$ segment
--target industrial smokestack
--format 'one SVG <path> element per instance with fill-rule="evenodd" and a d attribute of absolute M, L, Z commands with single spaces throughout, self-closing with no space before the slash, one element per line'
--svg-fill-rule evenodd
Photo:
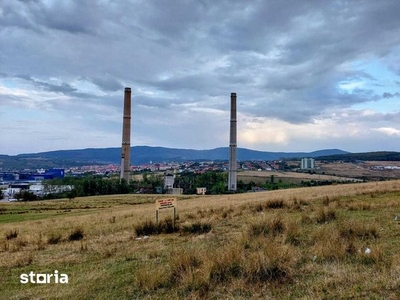
<path fill-rule="evenodd" d="M 130 144 L 131 126 L 131 88 L 125 87 L 124 101 L 123 120 L 122 137 L 122 141 L 121 164 L 121 168 L 120 179 L 124 179 L 129 182 L 130 176 L 130 154 L 131 148 Z"/>
<path fill-rule="evenodd" d="M 229 164 L 228 187 L 228 191 L 237 191 L 237 122 L 236 117 L 237 113 L 236 102 L 236 93 L 231 93 L 231 100 L 230 123 L 230 137 L 229 152 L 230 150 L 229 157 Z"/>

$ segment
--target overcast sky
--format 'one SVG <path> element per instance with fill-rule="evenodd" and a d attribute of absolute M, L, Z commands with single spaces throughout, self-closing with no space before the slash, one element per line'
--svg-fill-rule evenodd
<path fill-rule="evenodd" d="M 383 150 L 400 150 L 400 1 L 396 0 L 263 0 L 251 1 L 223 0 L 0 0 L 0 154 L 16 154 L 65 149 L 120 147 L 121 141 L 124 87 L 132 88 L 132 125 L 131 144 L 180 148 L 205 149 L 228 146 L 230 92 L 236 92 L 238 103 L 238 147 L 267 151 L 309 151 L 334 148 L 355 152 Z"/>

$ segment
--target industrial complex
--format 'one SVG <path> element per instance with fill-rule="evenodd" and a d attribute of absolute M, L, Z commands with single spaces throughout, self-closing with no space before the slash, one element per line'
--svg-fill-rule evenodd
<path fill-rule="evenodd" d="M 36 172 L 0 172 L 0 190 L 6 200 L 11 200 L 15 199 L 14 196 L 24 190 L 29 191 L 38 196 L 43 196 L 47 193 L 54 192 L 60 192 L 59 188 L 60 189 L 72 190 L 72 187 L 67 188 L 65 187 L 52 188 L 48 187 L 46 188 L 42 183 L 43 180 L 53 179 L 60 178 L 64 178 L 65 174 L 65 169 L 50 169 L 46 170 L 42 169 L 40 170 L 36 170 Z"/>

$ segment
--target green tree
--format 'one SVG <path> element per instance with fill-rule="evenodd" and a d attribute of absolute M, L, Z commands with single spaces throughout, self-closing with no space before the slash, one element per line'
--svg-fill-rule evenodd
<path fill-rule="evenodd" d="M 220 181 L 215 184 L 214 185 L 211 189 L 211 194 L 220 194 L 224 193 L 227 189 L 227 185 L 224 182 Z"/>
<path fill-rule="evenodd" d="M 184 189 L 184 193 L 194 193 L 197 187 L 206 187 L 208 192 L 213 194 L 217 194 L 224 193 L 226 190 L 227 177 L 227 173 L 220 171 L 212 171 L 199 174 L 195 174 L 191 172 L 186 172 L 182 173 L 177 177 L 176 181 L 178 186 Z"/>
<path fill-rule="evenodd" d="M 120 182 L 118 193 L 123 194 L 125 194 L 129 192 L 129 187 L 128 183 L 125 179 L 121 179 Z"/>
<path fill-rule="evenodd" d="M 70 200 L 74 199 L 77 195 L 77 191 L 74 189 L 73 189 L 67 193 L 67 196 L 69 200 Z"/>
<path fill-rule="evenodd" d="M 38 198 L 35 194 L 29 191 L 25 190 L 22 191 L 14 195 L 15 198 L 19 201 L 19 200 L 26 201 L 30 201 L 37 200 Z"/>

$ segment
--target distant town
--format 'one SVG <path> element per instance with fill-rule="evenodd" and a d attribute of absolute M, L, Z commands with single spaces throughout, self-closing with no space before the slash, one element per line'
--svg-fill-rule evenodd
<path fill-rule="evenodd" d="M 0 182 L 1 196 L 4 201 L 31 200 L 61 198 L 73 198 L 77 196 L 117 193 L 154 193 L 177 194 L 213 194 L 226 192 L 228 161 L 212 160 L 205 161 L 170 162 L 156 163 L 150 162 L 143 164 L 130 166 L 130 179 L 126 187 L 108 188 L 104 193 L 105 187 L 99 187 L 108 184 L 119 185 L 120 164 L 88 165 L 64 168 L 41 169 L 7 170 L 0 169 Z M 253 161 L 238 162 L 238 192 L 253 192 L 261 190 L 265 190 L 315 185 L 391 179 L 400 178 L 400 162 L 379 162 L 357 161 L 352 162 L 338 161 L 331 162 L 309 158 L 291 160 Z M 83 185 L 89 180 L 93 180 L 92 186 L 97 186 L 96 190 L 91 190 Z"/>
<path fill-rule="evenodd" d="M 28 191 L 41 198 L 47 194 L 61 193 L 71 191 L 74 187 L 70 185 L 62 185 L 49 187 L 45 182 L 57 179 L 62 179 L 66 177 L 81 178 L 88 176 L 95 176 L 105 178 L 115 178 L 119 176 L 121 165 L 111 164 L 105 165 L 91 165 L 72 167 L 65 169 L 61 168 L 47 169 L 4 170 L 0 169 L 0 185 L 3 196 L 6 200 L 16 201 L 15 196 L 20 195 L 21 191 Z M 208 172 L 226 172 L 228 168 L 228 161 L 190 161 L 188 162 L 149 163 L 140 165 L 132 165 L 130 168 L 132 175 L 139 174 L 155 173 L 160 174 L 165 177 L 164 180 L 170 180 L 167 174 L 176 174 L 187 173 L 202 174 Z M 281 170 L 288 167 L 281 161 L 272 161 L 268 162 L 260 161 L 246 161 L 239 164 L 241 170 L 255 170 L 260 171 L 265 170 L 269 171 L 276 170 Z M 164 185 L 173 188 L 174 183 L 164 184 Z M 206 193 L 203 189 L 201 193 Z"/>

